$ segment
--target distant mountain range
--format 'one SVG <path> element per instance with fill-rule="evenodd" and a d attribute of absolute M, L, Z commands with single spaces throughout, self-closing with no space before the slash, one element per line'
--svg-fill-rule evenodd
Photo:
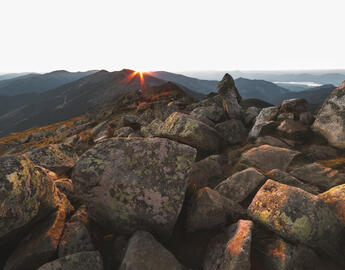
<path fill-rule="evenodd" d="M 7 80 L 0 81 L 0 137 L 10 133 L 66 120 L 84 113 L 98 106 L 102 106 L 106 103 L 111 104 L 119 96 L 129 91 L 143 88 L 140 75 L 131 70 L 125 69 L 120 71 L 111 72 L 105 71 L 93 71 L 72 73 L 65 71 L 57 71 L 45 74 L 30 74 Z M 335 87 L 330 84 L 298 92 L 293 92 L 271 82 L 263 80 L 253 80 L 239 77 L 235 82 L 240 93 L 246 102 L 242 103 L 246 107 L 258 104 L 262 107 L 281 103 L 282 100 L 299 97 L 307 99 L 313 109 L 318 107 Z M 178 84 L 186 93 L 194 98 L 200 98 L 211 92 L 216 92 L 217 80 L 203 80 L 163 71 L 144 74 L 146 87 L 161 85 L 168 81 Z"/>
<path fill-rule="evenodd" d="M 97 71 L 77 72 L 70 72 L 62 70 L 60 71 L 56 71 L 44 74 L 29 74 L 22 76 L 0 81 L 0 95 L 15 95 L 29 93 L 40 93 L 58 87 L 67 83 L 75 81 L 81 78 L 92 74 Z"/>
<path fill-rule="evenodd" d="M 29 74 L 33 74 L 31 73 L 25 72 L 27 73 L 8 73 L 0 74 L 0 81 L 5 80 L 7 80 L 17 78 L 23 76 L 25 76 Z"/>

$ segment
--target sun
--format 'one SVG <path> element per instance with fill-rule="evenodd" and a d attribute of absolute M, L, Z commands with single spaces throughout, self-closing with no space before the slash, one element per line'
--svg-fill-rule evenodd
<path fill-rule="evenodd" d="M 141 89 L 145 89 L 146 87 L 145 79 L 145 75 L 149 75 L 152 73 L 149 71 L 136 71 L 138 70 L 134 71 L 126 77 L 124 81 L 125 83 L 129 83 L 134 78 L 137 76 L 139 76 L 140 80 L 140 85 Z"/>

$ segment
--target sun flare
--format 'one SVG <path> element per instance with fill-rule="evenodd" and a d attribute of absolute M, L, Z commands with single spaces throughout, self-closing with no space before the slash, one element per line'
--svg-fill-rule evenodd
<path fill-rule="evenodd" d="M 145 79 L 145 75 L 150 74 L 152 73 L 148 71 L 134 71 L 126 77 L 124 81 L 125 83 L 129 83 L 137 76 L 139 76 L 140 80 L 140 85 L 141 89 L 145 89 L 146 87 Z"/>

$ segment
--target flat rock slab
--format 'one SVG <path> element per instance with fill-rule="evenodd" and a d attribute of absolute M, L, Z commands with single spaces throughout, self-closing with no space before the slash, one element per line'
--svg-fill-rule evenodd
<path fill-rule="evenodd" d="M 87 151 L 79 160 L 74 170 L 72 179 L 75 185 L 75 189 L 79 191 L 79 195 L 87 206 L 90 217 L 103 227 L 115 232 L 130 233 L 140 229 L 151 231 L 168 238 L 172 232 L 183 203 L 188 178 L 188 174 L 196 155 L 196 150 L 192 147 L 162 138 L 132 138 L 128 139 L 122 138 L 117 138 L 104 141 Z"/>
<path fill-rule="evenodd" d="M 92 252 L 83 252 L 77 253 L 63 257 L 43 265 L 36 270 L 77 270 L 93 269 L 91 270 L 103 270 L 103 263 L 101 255 L 97 250 Z"/>
<path fill-rule="evenodd" d="M 172 254 L 159 243 L 155 239 L 150 233 L 142 231 L 138 231 L 130 238 L 125 256 L 122 263 L 120 267 L 121 270 L 163 270 L 161 269 L 170 270 L 183 270 L 183 267 Z"/>
<path fill-rule="evenodd" d="M 214 152 L 218 150 L 220 146 L 222 139 L 218 132 L 213 128 L 207 125 L 202 122 L 197 120 L 186 114 L 176 112 L 171 114 L 160 127 L 159 132 L 159 136 L 168 138 L 191 146 L 196 148 L 202 151 L 209 152 Z"/>
<path fill-rule="evenodd" d="M 241 157 L 241 161 L 248 163 L 259 169 L 268 171 L 274 169 L 279 169 L 285 171 L 296 156 L 300 154 L 299 152 L 295 151 L 285 148 L 276 147 L 268 145 L 261 145 L 263 146 L 253 148 L 243 153 Z"/>
<path fill-rule="evenodd" d="M 338 262 L 344 264 L 344 259 L 343 248 L 345 237 L 345 228 L 343 224 L 320 198 L 298 188 L 282 184 L 272 180 L 267 180 L 256 195 L 248 209 L 248 214 L 255 220 L 289 241 L 296 243 L 302 243 L 327 254 Z"/>

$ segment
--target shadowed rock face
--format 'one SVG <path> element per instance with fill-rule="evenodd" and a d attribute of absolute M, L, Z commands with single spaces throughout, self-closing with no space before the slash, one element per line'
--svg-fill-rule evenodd
<path fill-rule="evenodd" d="M 320 110 L 312 127 L 314 131 L 319 133 L 325 137 L 331 145 L 341 149 L 345 149 L 345 81 L 343 84 L 334 90 L 325 102 Z"/>
<path fill-rule="evenodd" d="M 109 230 L 128 233 L 140 229 L 145 229 L 166 237 L 170 236 L 183 203 L 189 169 L 194 161 L 196 154 L 196 149 L 170 140 L 161 138 L 143 139 L 136 138 L 128 139 L 117 138 L 104 141 L 98 144 L 83 155 L 78 162 L 73 173 L 74 184 L 80 192 L 79 197 L 85 201 L 89 211 L 90 217 Z"/>
<path fill-rule="evenodd" d="M 343 251 L 345 236 L 345 227 L 321 199 L 298 188 L 278 183 L 272 180 L 267 180 L 256 195 L 248 209 L 248 214 L 254 219 L 279 235 L 295 243 L 302 243 L 322 251 L 330 256 L 336 261 L 343 263 L 344 259 Z"/>

